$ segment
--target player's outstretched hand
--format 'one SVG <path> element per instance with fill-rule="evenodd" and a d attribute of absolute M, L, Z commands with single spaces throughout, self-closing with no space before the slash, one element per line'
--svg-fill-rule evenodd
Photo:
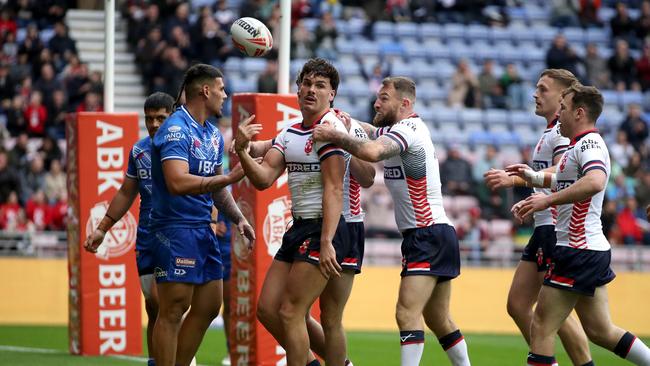
<path fill-rule="evenodd" d="M 334 126 L 328 123 L 321 123 L 316 126 L 313 133 L 313 137 L 314 141 L 331 141 L 336 134 L 336 130 Z"/>
<path fill-rule="evenodd" d="M 252 138 L 259 133 L 262 129 L 262 124 L 251 124 L 255 117 L 254 114 L 239 123 L 238 128 L 237 134 L 235 138 L 235 150 L 238 152 L 246 151 Z"/>
<path fill-rule="evenodd" d="M 523 179 L 531 185 L 532 185 L 532 181 L 531 177 L 535 174 L 535 171 L 526 164 L 515 164 L 509 166 L 505 168 L 505 172 L 510 176 L 515 176 L 519 177 Z"/>
<path fill-rule="evenodd" d="M 319 267 L 323 276 L 329 279 L 332 275 L 333 276 L 339 277 L 342 270 L 341 266 L 338 263 L 336 257 L 336 252 L 331 242 L 327 242 L 321 241 L 320 250 Z"/>
<path fill-rule="evenodd" d="M 248 248 L 252 250 L 253 244 L 253 243 L 256 237 L 255 234 L 253 227 L 250 225 L 246 219 L 242 219 L 237 225 L 237 231 L 238 229 L 240 235 L 248 240 Z"/>
<path fill-rule="evenodd" d="M 332 108 L 335 114 L 343 123 L 348 131 L 350 130 L 351 126 L 351 118 L 350 114 L 346 112 L 336 108 Z"/>
<path fill-rule="evenodd" d="M 106 233 L 101 230 L 97 229 L 95 229 L 87 238 L 84 243 L 84 249 L 89 252 L 94 253 L 96 253 L 98 248 L 104 240 L 105 234 Z"/>
<path fill-rule="evenodd" d="M 517 208 L 515 216 L 519 218 L 522 221 L 532 216 L 534 212 L 542 211 L 550 207 L 549 196 L 545 194 L 541 193 L 535 193 L 530 196 L 516 205 L 522 204 Z M 515 210 L 515 207 L 512 208 Z"/>
<path fill-rule="evenodd" d="M 509 188 L 513 187 L 513 177 L 509 176 L 505 170 L 497 169 L 489 169 L 484 175 L 484 180 L 487 186 L 492 190 L 496 190 L 502 188 Z"/>

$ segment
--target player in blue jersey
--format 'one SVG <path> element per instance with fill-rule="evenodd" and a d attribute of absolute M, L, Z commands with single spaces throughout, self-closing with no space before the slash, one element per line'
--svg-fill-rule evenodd
<path fill-rule="evenodd" d="M 171 96 L 160 91 L 149 96 L 144 102 L 145 124 L 149 136 L 138 141 L 130 151 L 126 176 L 122 185 L 110 204 L 104 217 L 96 229 L 87 238 L 84 245 L 87 250 L 94 253 L 103 241 L 106 233 L 128 211 L 139 192 L 140 195 L 140 209 L 136 242 L 136 258 L 142 293 L 145 298 L 145 306 L 148 318 L 147 327 L 147 341 L 149 357 L 148 366 L 154 365 L 152 334 L 158 311 L 158 302 L 153 273 L 153 255 L 150 243 L 148 226 L 151 207 L 151 142 L 154 135 L 160 126 L 172 111 L 174 100 Z"/>
<path fill-rule="evenodd" d="M 196 64 L 187 71 L 179 96 L 184 91 L 186 103 L 178 108 L 164 123 L 154 137 L 152 149 L 152 192 L 156 199 L 153 203 L 150 223 L 152 244 L 156 252 L 154 273 L 156 278 L 160 307 L 153 335 L 157 366 L 188 365 L 196 352 L 211 321 L 218 315 L 222 300 L 222 283 L 223 273 L 221 257 L 215 233 L 210 229 L 211 213 L 213 205 L 234 223 L 238 231 L 252 242 L 254 235 L 253 229 L 239 210 L 226 186 L 240 180 L 243 176 L 242 168 L 236 168 L 224 176 L 222 167 L 223 149 L 223 139 L 216 126 L 206 121 L 209 117 L 221 114 L 222 105 L 227 96 L 224 90 L 224 78 L 219 70 L 209 65 Z M 182 315 L 189 309 L 185 319 Z"/>

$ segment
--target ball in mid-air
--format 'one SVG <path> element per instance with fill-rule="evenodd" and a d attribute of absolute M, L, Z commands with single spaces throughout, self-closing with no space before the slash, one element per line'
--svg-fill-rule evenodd
<path fill-rule="evenodd" d="M 233 43 L 241 52 L 249 56 L 256 57 L 260 57 L 267 53 L 273 46 L 273 40 L 270 30 L 260 21 L 251 17 L 244 17 L 236 20 L 232 25 L 230 30 Z"/>

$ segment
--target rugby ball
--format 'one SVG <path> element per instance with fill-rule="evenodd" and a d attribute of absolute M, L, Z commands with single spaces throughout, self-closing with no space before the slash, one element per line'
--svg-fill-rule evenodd
<path fill-rule="evenodd" d="M 255 57 L 260 57 L 267 53 L 273 46 L 273 39 L 270 31 L 262 22 L 255 18 L 249 17 L 244 17 L 236 20 L 232 25 L 230 31 L 233 43 L 235 47 L 248 56 Z"/>

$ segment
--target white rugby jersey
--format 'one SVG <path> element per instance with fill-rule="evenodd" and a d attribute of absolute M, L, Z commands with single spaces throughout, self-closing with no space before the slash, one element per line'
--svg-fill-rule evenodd
<path fill-rule="evenodd" d="M 570 140 L 560 134 L 558 121 L 554 120 L 551 124 L 549 124 L 537 144 L 532 156 L 533 159 L 532 164 L 533 170 L 539 171 L 553 166 L 553 161 L 556 156 L 561 156 L 568 148 Z M 557 217 L 557 208 L 552 206 L 544 211 L 535 212 L 534 217 L 534 223 L 535 227 L 546 225 L 555 225 Z M 551 190 L 547 188 L 534 188 L 534 193 L 542 193 L 547 195 L 551 193 Z"/>
<path fill-rule="evenodd" d="M 605 188 L 592 197 L 580 202 L 558 206 L 558 217 L 556 227 L 557 241 L 556 245 L 588 250 L 605 251 L 610 249 L 610 244 L 603 233 L 601 219 L 602 206 L 605 193 Z M 562 157 L 556 169 L 557 184 L 554 190 L 559 191 L 569 187 L 591 170 L 598 169 L 610 176 L 610 162 L 609 153 L 604 141 L 595 128 L 582 133 L 572 140 L 568 149 Z"/>
<path fill-rule="evenodd" d="M 363 211 L 361 207 L 361 186 L 350 171 L 350 165 L 351 155 L 348 154 L 346 161 L 346 170 L 344 178 L 343 195 L 343 214 L 346 222 L 362 222 L 364 217 Z M 364 139 L 368 139 L 368 136 L 365 131 L 357 121 L 353 120 L 352 119 L 349 134 L 354 137 Z"/>
<path fill-rule="evenodd" d="M 295 124 L 286 128 L 279 133 L 272 146 L 283 154 L 288 175 L 288 183 L 291 196 L 293 217 L 306 219 L 323 217 L 322 207 L 323 191 L 320 163 L 324 159 L 334 154 L 348 155 L 345 151 L 330 143 L 314 142 L 312 136 L 314 127 L 319 123 L 330 122 L 338 129 L 347 133 L 345 126 L 332 112 L 328 111 L 315 124 L 308 128 L 301 123 Z"/>
<path fill-rule="evenodd" d="M 408 229 L 430 226 L 434 224 L 451 224 L 444 211 L 438 161 L 428 128 L 425 124 L 417 115 L 413 114 L 391 126 L 377 129 L 375 138 L 384 135 L 394 140 L 400 147 L 400 154 L 390 158 L 384 161 L 384 177 L 385 183 L 393 198 L 395 209 L 395 216 L 398 229 L 403 232 Z"/>

